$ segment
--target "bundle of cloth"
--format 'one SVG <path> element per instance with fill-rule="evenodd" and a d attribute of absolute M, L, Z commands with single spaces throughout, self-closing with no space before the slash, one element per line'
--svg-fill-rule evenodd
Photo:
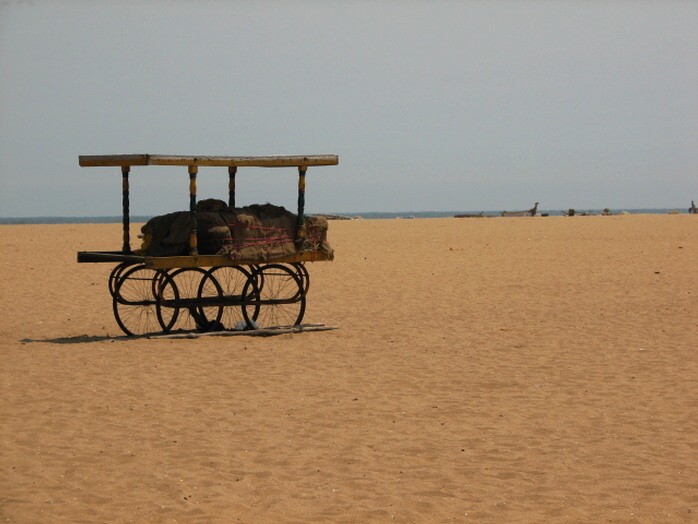
<path fill-rule="evenodd" d="M 331 258 L 334 252 L 327 241 L 328 222 L 324 217 L 306 216 L 304 220 L 304 234 L 301 242 L 296 242 L 297 216 L 283 207 L 270 204 L 256 204 L 240 208 L 229 208 L 225 202 L 214 198 L 197 202 L 197 245 L 199 254 L 226 255 L 239 260 L 271 261 L 303 251 L 319 251 Z M 176 256 L 189 254 L 189 240 L 191 232 L 191 217 L 189 211 L 179 211 L 151 218 L 141 229 L 142 245 L 138 253 L 149 256 Z"/>

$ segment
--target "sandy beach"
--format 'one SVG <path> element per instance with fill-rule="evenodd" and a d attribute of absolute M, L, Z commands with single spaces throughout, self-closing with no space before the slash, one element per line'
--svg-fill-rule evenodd
<path fill-rule="evenodd" d="M 77 264 L 76 251 L 120 249 L 120 224 L 0 225 L 0 350 L 1 354 L 0 521 L 13 523 L 64 522 L 155 523 L 300 522 L 698 522 L 698 215 L 664 215 L 332 221 L 329 234 L 336 260 L 308 264 L 312 281 L 305 321 L 336 326 L 338 330 L 267 337 L 125 338 L 114 321 L 107 284 L 111 264 Z"/>

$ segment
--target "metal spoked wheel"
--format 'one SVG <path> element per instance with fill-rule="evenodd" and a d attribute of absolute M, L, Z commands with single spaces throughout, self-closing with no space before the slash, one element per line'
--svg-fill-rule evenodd
<path fill-rule="evenodd" d="M 295 268 L 279 264 L 267 264 L 259 267 L 253 272 L 245 285 L 243 292 L 246 302 L 242 311 L 248 327 L 263 327 L 261 328 L 297 325 L 301 323 L 305 311 L 306 299 L 302 283 Z"/>
<path fill-rule="evenodd" d="M 215 280 L 219 285 L 222 290 L 224 307 L 221 322 L 223 326 L 228 329 L 244 329 L 247 324 L 244 318 L 243 311 L 243 307 L 246 302 L 244 298 L 243 292 L 245 285 L 251 277 L 251 272 L 247 269 L 241 266 L 217 266 L 210 269 L 206 278 Z"/>
<path fill-rule="evenodd" d="M 157 283 L 162 281 L 163 272 L 149 268 L 144 265 L 138 265 L 127 268 L 121 268 L 117 273 L 118 265 L 112 273 L 109 280 L 113 279 L 113 309 L 115 318 L 120 328 L 128 335 L 137 336 L 169 331 L 173 325 L 176 319 L 172 311 L 162 310 L 159 301 L 159 287 Z"/>
<path fill-rule="evenodd" d="M 223 313 L 223 291 L 216 279 L 208 278 L 208 272 L 200 268 L 180 268 L 166 275 L 160 287 L 161 309 L 171 310 L 179 328 L 186 330 L 197 329 L 201 331 L 220 329 L 220 323 Z"/>

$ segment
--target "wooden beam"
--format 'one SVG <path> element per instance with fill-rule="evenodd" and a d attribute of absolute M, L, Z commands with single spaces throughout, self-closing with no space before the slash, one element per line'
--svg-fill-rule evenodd
<path fill-rule="evenodd" d="M 100 166 L 123 166 L 148 165 L 148 155 L 138 154 L 132 154 L 128 155 L 83 155 L 79 156 L 79 165 L 83 167 Z"/>
<path fill-rule="evenodd" d="M 194 339 L 209 336 L 270 336 L 297 333 L 334 330 L 339 329 L 338 327 L 333 327 L 322 324 L 301 324 L 292 326 L 280 326 L 264 328 L 236 330 L 224 330 L 204 332 L 186 332 L 166 334 L 160 334 L 148 335 L 147 338 L 152 339 Z"/>
<path fill-rule="evenodd" d="M 147 267 L 155 269 L 170 269 L 186 267 L 205 267 L 222 266 L 245 265 L 265 263 L 286 263 L 332 261 L 335 255 L 319 251 L 306 251 L 267 260 L 261 262 L 259 258 L 249 259 L 234 259 L 227 255 L 211 255 L 155 257 L 142 255 L 126 254 L 120 251 L 83 251 L 77 253 L 77 262 L 82 263 L 118 263 L 126 261 L 136 263 L 144 263 Z"/>
<path fill-rule="evenodd" d="M 121 155 L 79 155 L 79 165 L 83 167 L 157 165 L 202 166 L 253 167 L 302 167 L 332 165 L 337 165 L 339 160 L 337 155 L 296 155 L 274 156 L 191 156 L 169 155 L 133 154 L 125 154 Z"/>

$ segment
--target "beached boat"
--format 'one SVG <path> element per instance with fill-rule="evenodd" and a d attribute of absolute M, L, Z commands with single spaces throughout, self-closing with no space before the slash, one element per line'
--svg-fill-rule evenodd
<path fill-rule="evenodd" d="M 535 216 L 536 214 L 539 203 L 535 201 L 534 207 L 530 209 L 525 211 L 503 211 L 499 214 L 504 217 L 516 217 L 531 216 Z"/>
<path fill-rule="evenodd" d="M 467 214 L 459 214 L 453 216 L 456 218 L 470 218 L 485 217 L 484 212 L 480 212 L 480 213 L 471 214 L 465 213 Z"/>

